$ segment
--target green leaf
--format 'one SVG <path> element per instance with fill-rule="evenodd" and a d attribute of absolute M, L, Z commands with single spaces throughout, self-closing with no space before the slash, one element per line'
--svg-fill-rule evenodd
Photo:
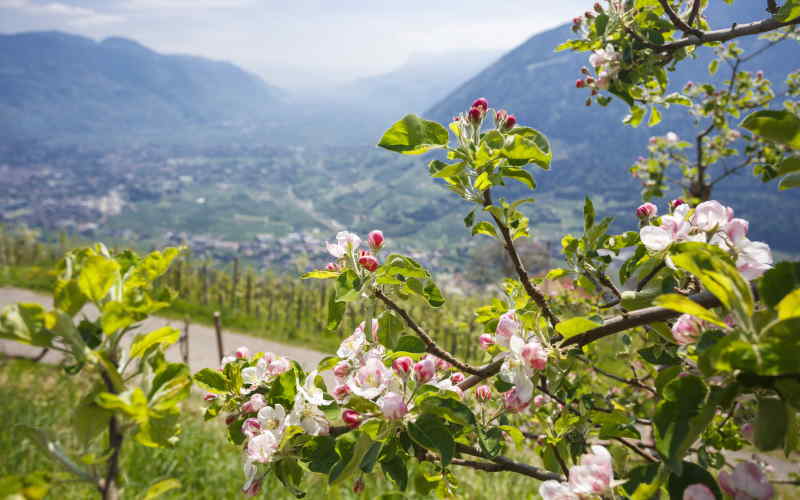
<path fill-rule="evenodd" d="M 712 76 L 716 74 L 717 70 L 718 70 L 719 62 L 716 58 L 709 63 L 708 69 L 708 73 Z"/>
<path fill-rule="evenodd" d="M 341 456 L 340 460 L 330 469 L 329 480 L 330 485 L 340 484 L 349 477 L 357 470 L 363 459 L 371 447 L 373 442 L 366 433 L 359 433 L 356 443 L 351 447 L 347 445 L 346 441 L 340 439 L 337 444 L 337 448 Z"/>
<path fill-rule="evenodd" d="M 228 391 L 229 381 L 224 374 L 214 369 L 206 368 L 196 373 L 193 377 L 194 382 L 203 389 L 211 392 L 221 394 Z"/>
<path fill-rule="evenodd" d="M 584 222 L 584 232 L 588 232 L 594 224 L 595 218 L 595 210 L 592 202 L 587 195 L 585 198 L 583 210 Z"/>
<path fill-rule="evenodd" d="M 780 176 L 789 174 L 800 171 L 800 157 L 795 156 L 784 158 L 781 162 L 776 165 L 777 175 Z"/>
<path fill-rule="evenodd" d="M 103 387 L 97 386 L 93 390 L 83 397 L 74 410 L 72 415 L 71 422 L 76 433 L 81 442 L 86 443 L 90 442 L 108 428 L 108 422 L 111 416 L 111 412 L 99 406 L 95 401 L 97 396 L 103 391 Z"/>
<path fill-rule="evenodd" d="M 627 124 L 635 128 L 640 125 L 644 117 L 646 111 L 645 108 L 636 105 L 630 106 L 630 114 L 624 118 L 623 123 Z"/>
<path fill-rule="evenodd" d="M 327 332 L 333 332 L 338 329 L 344 316 L 347 305 L 346 303 L 337 301 L 336 294 L 332 292 L 329 296 L 328 300 L 326 328 Z"/>
<path fill-rule="evenodd" d="M 759 294 L 762 300 L 771 308 L 775 308 L 782 299 L 788 294 L 800 286 L 800 262 L 779 262 L 774 268 L 767 271 L 760 280 L 759 287 Z"/>
<path fill-rule="evenodd" d="M 145 319 L 148 315 L 130 310 L 122 302 L 116 301 L 108 301 L 103 306 L 101 321 L 103 332 L 108 335 L 125 328 Z"/>
<path fill-rule="evenodd" d="M 532 190 L 536 190 L 536 183 L 532 175 L 524 169 L 515 167 L 503 167 L 499 170 L 502 176 L 518 181 L 525 185 Z"/>
<path fill-rule="evenodd" d="M 650 117 L 648 121 L 648 127 L 652 127 L 658 125 L 662 120 L 660 112 L 657 106 L 651 106 L 651 112 Z"/>
<path fill-rule="evenodd" d="M 656 305 L 679 312 L 689 314 L 703 320 L 707 321 L 723 328 L 728 326 L 719 318 L 714 311 L 705 308 L 684 295 L 676 294 L 667 294 L 657 297 L 654 301 Z"/>
<path fill-rule="evenodd" d="M 784 404 L 784 402 L 777 398 L 759 398 L 757 416 L 754 424 L 753 433 L 754 443 L 759 450 L 764 451 L 770 451 L 783 447 L 784 438 L 787 434 L 789 420 L 787 413 L 793 411 Z"/>
<path fill-rule="evenodd" d="M 149 487 L 144 497 L 144 500 L 152 500 L 160 496 L 169 491 L 180 488 L 182 485 L 180 481 L 174 478 L 170 478 L 158 482 Z"/>
<path fill-rule="evenodd" d="M 405 491 L 408 481 L 408 473 L 405 461 L 400 456 L 395 455 L 388 459 L 381 461 L 381 467 L 384 473 L 388 474 L 391 479 L 395 482 L 401 491 Z"/>
<path fill-rule="evenodd" d="M 428 414 L 423 414 L 414 422 L 408 424 L 408 433 L 412 440 L 422 447 L 439 453 L 441 457 L 444 466 L 449 465 L 455 453 L 455 443 L 448 429 L 441 421 L 439 417 Z"/>
<path fill-rule="evenodd" d="M 797 368 L 800 364 L 800 316 L 774 322 L 762 334 L 757 348 L 760 365 L 758 375 L 777 376 L 797 372 Z"/>
<path fill-rule="evenodd" d="M 446 420 L 462 426 L 471 425 L 475 425 L 477 421 L 475 416 L 469 407 L 454 399 L 438 395 L 434 393 L 428 393 L 419 397 L 417 402 L 422 412 L 440 416 Z"/>
<path fill-rule="evenodd" d="M 466 162 L 460 162 L 452 164 L 448 164 L 438 160 L 433 160 L 428 164 L 430 176 L 433 178 L 441 178 L 456 177 L 462 174 L 466 167 Z"/>
<path fill-rule="evenodd" d="M 778 185 L 779 190 L 787 190 L 796 188 L 800 187 L 800 172 L 795 172 L 787 175 L 781 179 Z"/>
<path fill-rule="evenodd" d="M 153 251 L 140 261 L 129 271 L 130 275 L 126 280 L 124 285 L 126 294 L 134 289 L 146 287 L 150 285 L 157 278 L 166 272 L 174 259 L 180 255 L 182 249 L 173 247 L 169 247 L 161 251 Z"/>
<path fill-rule="evenodd" d="M 778 21 L 784 22 L 792 20 L 798 18 L 800 15 L 800 0 L 786 0 L 775 16 Z"/>
<path fill-rule="evenodd" d="M 78 313 L 84 306 L 88 299 L 81 290 L 77 280 L 72 279 L 68 280 L 57 280 L 54 290 L 54 306 L 72 316 Z"/>
<path fill-rule="evenodd" d="M 401 334 L 405 328 L 405 323 L 391 311 L 385 311 L 378 317 L 378 337 L 381 344 L 390 349 L 394 349 L 395 346 Z"/>
<path fill-rule="evenodd" d="M 415 115 L 407 115 L 391 126 L 384 134 L 378 143 L 380 147 L 403 154 L 421 154 L 431 150 L 445 147 L 448 142 L 448 131 L 441 125 L 432 121 L 425 120 Z"/>
<path fill-rule="evenodd" d="M 275 474 L 284 486 L 297 498 L 301 498 L 305 497 L 306 493 L 302 491 L 299 487 L 303 477 L 303 471 L 295 458 L 284 458 L 276 463 L 274 467 Z"/>
<path fill-rule="evenodd" d="M 585 332 L 594 328 L 596 328 L 603 325 L 588 319 L 587 317 L 576 317 L 560 322 L 556 326 L 556 331 L 562 335 L 566 339 Z"/>
<path fill-rule="evenodd" d="M 516 127 L 508 133 L 510 139 L 506 139 L 504 146 L 501 151 L 501 154 L 510 161 L 513 166 L 523 166 L 529 163 L 533 163 L 544 169 L 548 169 L 552 158 L 552 154 L 549 141 L 545 135 L 534 129 L 527 127 Z"/>
<path fill-rule="evenodd" d="M 411 353 L 423 353 L 427 351 L 425 343 L 416 336 L 412 335 L 407 335 L 399 338 L 394 349 L 395 351 Z"/>
<path fill-rule="evenodd" d="M 662 484 L 667 480 L 669 473 L 667 468 L 658 463 L 651 463 L 653 464 L 644 465 L 637 467 L 630 471 L 629 477 L 623 486 L 624 490 L 629 496 L 631 500 L 650 500 L 658 497 L 658 492 Z"/>
<path fill-rule="evenodd" d="M 137 358 L 143 356 L 147 350 L 156 345 L 160 345 L 164 347 L 168 347 L 177 341 L 180 337 L 181 333 L 177 328 L 166 326 L 146 334 L 138 335 L 132 344 L 130 350 L 130 358 Z"/>
<path fill-rule="evenodd" d="M 663 399 L 658 403 L 653 421 L 653 426 L 656 448 L 661 455 L 667 458 L 667 465 L 674 474 L 682 475 L 682 459 L 692 444 L 703 431 L 713 417 L 715 408 L 713 404 L 706 405 L 705 401 L 709 390 L 699 377 L 692 375 L 675 378 L 664 386 Z"/>
<path fill-rule="evenodd" d="M 81 292 L 90 300 L 96 303 L 101 301 L 108 293 L 112 285 L 120 278 L 119 273 L 120 265 L 112 259 L 97 255 L 88 257 L 84 262 L 78 280 L 78 285 Z"/>
<path fill-rule="evenodd" d="M 760 136 L 764 137 L 765 139 L 785 145 L 795 149 L 800 149 L 800 118 L 789 111 L 785 110 L 760 110 L 749 115 L 742 121 L 741 126 Z"/>
<path fill-rule="evenodd" d="M 800 411 L 800 381 L 789 378 L 778 379 L 774 384 L 775 388 L 780 394 L 783 400 L 787 402 Z"/>
<path fill-rule="evenodd" d="M 782 320 L 797 316 L 800 316 L 800 288 L 788 294 L 779 302 L 777 306 L 778 318 Z"/>
<path fill-rule="evenodd" d="M 496 228 L 490 223 L 486 221 L 482 221 L 472 227 L 472 235 L 483 234 L 489 236 L 493 238 L 497 238 Z"/>
<path fill-rule="evenodd" d="M 339 459 L 336 449 L 336 442 L 335 438 L 328 436 L 318 436 L 311 438 L 302 449 L 303 457 L 303 461 L 307 463 L 310 471 L 323 474 L 327 474 Z"/>
<path fill-rule="evenodd" d="M 0 337 L 31 345 L 43 347 L 52 347 L 53 334 L 45 328 L 45 311 L 41 305 L 29 303 L 19 303 L 6 306 L 0 311 Z"/>

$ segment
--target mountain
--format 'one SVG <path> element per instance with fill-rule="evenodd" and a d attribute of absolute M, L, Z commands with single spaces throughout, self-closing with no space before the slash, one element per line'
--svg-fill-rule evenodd
<path fill-rule="evenodd" d="M 690 140 L 697 132 L 691 125 L 691 119 L 683 107 L 674 106 L 664 114 L 664 122 L 651 129 L 643 125 L 635 129 L 621 124 L 628 107 L 617 99 L 607 107 L 585 107 L 586 91 L 575 89 L 574 83 L 582 66 L 588 66 L 588 53 L 554 52 L 555 47 L 574 36 L 568 23 L 554 29 L 535 35 L 466 82 L 423 114 L 427 118 L 447 123 L 457 113 L 465 110 L 476 97 L 486 97 L 493 107 L 507 109 L 516 115 L 520 123 L 539 129 L 547 135 L 553 144 L 555 159 L 551 172 L 536 173 L 538 184 L 537 197 L 544 193 L 558 199 L 574 199 L 577 211 L 584 193 L 589 194 L 610 214 L 618 216 L 623 223 L 617 228 L 628 227 L 635 222 L 632 211 L 637 201 L 638 183 L 627 172 L 637 156 L 646 153 L 647 139 L 653 135 L 662 135 L 671 130 Z M 800 205 L 799 191 L 778 192 L 775 184 L 761 185 L 746 171 L 721 183 L 714 196 L 740 209 L 740 216 L 760 221 L 751 225 L 753 237 L 776 242 L 784 248 L 800 252 L 800 237 L 796 236 L 799 221 L 792 214 Z M 768 50 L 744 66 L 748 70 L 762 69 L 780 91 L 786 73 L 798 68 L 797 42 L 787 41 Z M 707 15 L 717 27 L 760 19 L 767 15 L 761 2 L 740 2 L 729 5 L 712 1 Z M 689 80 L 703 81 L 709 78 L 706 69 L 713 55 L 709 48 L 701 48 L 697 59 L 684 61 L 670 77 L 671 84 L 677 91 Z M 738 40 L 746 48 L 765 43 L 753 37 Z M 724 66 L 716 76 L 717 80 L 728 77 Z"/>
<path fill-rule="evenodd" d="M 156 135 L 185 127 L 235 127 L 268 117 L 269 105 L 281 99 L 281 92 L 257 77 L 229 63 L 183 55 L 166 55 L 155 52 L 134 41 L 116 37 L 97 42 L 91 39 L 59 32 L 32 32 L 0 36 L 0 131 L 7 140 L 52 137 L 104 136 L 112 132 L 119 135 L 149 133 Z"/>
<path fill-rule="evenodd" d="M 406 63 L 391 72 L 355 80 L 344 84 L 332 85 L 323 83 L 315 87 L 307 87 L 289 94 L 283 107 L 275 111 L 288 122 L 297 125 L 284 133 L 287 140 L 308 144 L 345 146 L 349 145 L 370 146 L 375 144 L 387 125 L 407 113 L 421 113 L 449 94 L 452 90 L 463 83 L 494 61 L 501 53 L 494 50 L 461 50 L 439 53 L 423 53 L 413 54 Z"/>

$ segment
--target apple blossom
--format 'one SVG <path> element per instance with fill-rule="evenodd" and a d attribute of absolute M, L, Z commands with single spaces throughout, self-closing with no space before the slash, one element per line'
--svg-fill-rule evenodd
<path fill-rule="evenodd" d="M 481 109 L 484 113 L 488 111 L 489 105 L 488 100 L 482 97 L 477 99 L 472 103 L 472 107 Z"/>
<path fill-rule="evenodd" d="M 523 345 L 519 353 L 521 358 L 526 361 L 531 368 L 538 370 L 542 370 L 546 367 L 547 361 L 547 353 L 540 343 L 534 340 L 533 340 Z"/>
<path fill-rule="evenodd" d="M 646 218 L 654 217 L 657 215 L 658 209 L 656 205 L 652 203 L 648 202 L 641 205 L 636 209 L 636 213 L 638 217 L 643 219 Z"/>
<path fill-rule="evenodd" d="M 679 138 L 675 132 L 670 131 L 665 135 L 665 139 L 668 144 L 672 145 L 676 144 L 679 140 Z"/>
<path fill-rule="evenodd" d="M 503 394 L 503 402 L 506 410 L 512 413 L 517 413 L 526 409 L 530 404 L 530 399 L 526 400 L 520 397 L 517 387 L 514 387 Z"/>
<path fill-rule="evenodd" d="M 362 328 L 357 328 L 351 335 L 342 341 L 336 353 L 337 357 L 348 360 L 355 358 L 360 353 L 366 342 L 366 338 Z"/>
<path fill-rule="evenodd" d="M 391 373 L 378 358 L 372 357 L 367 360 L 365 364 L 358 369 L 348 382 L 354 394 L 367 399 L 372 399 L 378 396 L 385 391 L 391 377 Z"/>
<path fill-rule="evenodd" d="M 219 396 L 217 394 L 211 393 L 206 393 L 203 398 L 204 401 L 213 401 L 217 399 L 218 399 Z"/>
<path fill-rule="evenodd" d="M 436 369 L 433 360 L 426 358 L 415 364 L 413 368 L 414 372 L 414 380 L 418 382 L 419 384 L 423 384 L 429 381 L 434 377 Z"/>
<path fill-rule="evenodd" d="M 540 486 L 539 493 L 543 500 L 580 500 L 580 497 L 576 493 L 572 492 L 568 484 L 559 482 L 555 480 L 549 480 L 543 482 Z"/>
<path fill-rule="evenodd" d="M 392 366 L 393 370 L 402 378 L 406 378 L 411 371 L 414 363 L 410 357 L 406 356 L 401 356 L 393 361 Z"/>
<path fill-rule="evenodd" d="M 337 272 L 341 271 L 341 270 L 340 266 L 336 263 L 332 262 L 329 262 L 326 266 L 326 270 L 332 272 Z"/>
<path fill-rule="evenodd" d="M 241 412 L 246 413 L 256 413 L 267 404 L 264 399 L 262 394 L 257 393 L 252 395 L 250 399 L 244 404 L 240 408 Z"/>
<path fill-rule="evenodd" d="M 696 227 L 705 232 L 710 232 L 722 229 L 728 224 L 728 216 L 726 208 L 721 204 L 714 200 L 700 203 L 696 208 L 692 220 L 692 224 Z"/>
<path fill-rule="evenodd" d="M 351 368 L 349 364 L 345 361 L 341 361 L 335 365 L 332 371 L 336 377 L 343 378 L 347 376 L 350 372 Z"/>
<path fill-rule="evenodd" d="M 569 483 L 571 490 L 579 495 L 598 495 L 603 493 L 609 489 L 613 480 L 612 457 L 605 447 L 598 445 L 591 446 L 591 453 L 583 455 L 580 460 L 580 464 L 570 468 L 569 473 Z"/>
<path fill-rule="evenodd" d="M 697 341 L 701 333 L 701 322 L 693 316 L 686 314 L 682 314 L 676 321 L 672 327 L 672 334 L 677 343 L 684 345 L 691 344 Z"/>
<path fill-rule="evenodd" d="M 384 236 L 381 230 L 374 230 L 369 233 L 367 238 L 369 246 L 373 251 L 378 251 L 383 247 L 384 241 Z"/>
<path fill-rule="evenodd" d="M 271 432 L 266 432 L 254 436 L 248 441 L 246 449 L 246 454 L 249 459 L 254 462 L 265 463 L 271 462 L 273 455 L 277 451 L 279 443 L 275 436 Z"/>
<path fill-rule="evenodd" d="M 673 241 L 670 233 L 662 227 L 649 225 L 640 229 L 640 239 L 647 249 L 654 252 L 659 252 L 667 249 Z"/>
<path fill-rule="evenodd" d="M 367 254 L 359 257 L 358 262 L 364 268 L 373 273 L 380 265 L 378 261 L 372 254 Z"/>
<path fill-rule="evenodd" d="M 766 243 L 760 242 L 753 242 L 745 239 L 738 248 L 739 254 L 736 263 L 737 270 L 748 280 L 753 280 L 759 277 L 773 267 L 773 260 L 770 248 Z"/>
<path fill-rule="evenodd" d="M 329 253 L 336 258 L 341 258 L 346 254 L 351 252 L 359 246 L 362 240 L 355 234 L 346 231 L 342 231 L 337 234 L 336 238 L 337 242 L 335 244 L 327 243 L 326 246 Z"/>
<path fill-rule="evenodd" d="M 224 356 L 220 362 L 220 367 L 223 368 L 228 364 L 237 360 L 238 359 L 234 356 L 227 355 L 229 356 Z"/>
<path fill-rule="evenodd" d="M 537 407 L 540 407 L 549 402 L 549 398 L 548 396 L 539 394 L 535 396 L 533 400 L 533 404 Z"/>
<path fill-rule="evenodd" d="M 245 482 L 242 488 L 242 492 L 247 496 L 255 496 L 259 494 L 261 489 L 261 480 L 255 478 L 258 474 L 258 468 L 251 460 L 245 460 L 243 468 L 245 478 Z"/>
<path fill-rule="evenodd" d="M 481 334 L 479 337 L 479 347 L 484 350 L 488 350 L 490 346 L 495 344 L 495 341 L 492 335 L 488 334 Z"/>
<path fill-rule="evenodd" d="M 258 412 L 257 418 L 263 430 L 274 434 L 279 441 L 284 431 L 286 416 L 286 412 L 284 408 L 281 404 L 277 404 L 273 407 L 267 405 Z"/>
<path fill-rule="evenodd" d="M 394 392 L 387 392 L 380 401 L 380 408 L 385 417 L 392 420 L 400 419 L 408 413 L 408 409 L 401 394 Z"/>
<path fill-rule="evenodd" d="M 306 433 L 314 436 L 329 435 L 329 423 L 323 412 L 316 406 L 307 402 L 299 392 L 295 398 L 294 405 L 291 412 L 286 419 L 286 426 L 299 426 L 303 428 Z"/>
<path fill-rule="evenodd" d="M 254 418 L 248 418 L 242 423 L 242 427 L 241 429 L 243 434 L 250 438 L 260 433 L 262 429 L 260 422 Z"/>
<path fill-rule="evenodd" d="M 495 332 L 497 343 L 505 347 L 507 347 L 511 337 L 520 331 L 521 325 L 514 310 L 511 310 L 500 316 Z"/>
<path fill-rule="evenodd" d="M 464 380 L 465 376 L 461 372 L 457 372 L 453 374 L 452 374 L 450 378 L 450 381 L 454 384 L 458 384 L 462 382 Z"/>
<path fill-rule="evenodd" d="M 753 442 L 754 434 L 754 429 L 752 423 L 746 423 L 741 426 L 742 437 L 748 441 Z"/>
<path fill-rule="evenodd" d="M 773 486 L 767 481 L 758 465 L 751 462 L 740 462 L 734 469 L 732 474 L 725 471 L 721 471 L 718 477 L 721 488 L 737 500 L 768 500 L 774 497 L 775 492 Z"/>
<path fill-rule="evenodd" d="M 715 500 L 716 498 L 711 489 L 707 486 L 701 483 L 697 483 L 691 485 L 685 489 L 683 495 L 682 500 Z"/>
<path fill-rule="evenodd" d="M 475 391 L 477 398 L 481 401 L 486 401 L 492 398 L 492 393 L 491 388 L 487 385 L 484 384 L 477 387 Z"/>
<path fill-rule="evenodd" d="M 246 346 L 242 346 L 235 350 L 235 357 L 238 359 L 242 359 L 249 358 L 250 354 L 249 350 Z"/>
<path fill-rule="evenodd" d="M 340 384 L 335 387 L 332 394 L 335 399 L 340 402 L 344 400 L 352 391 L 348 384 Z"/>
<path fill-rule="evenodd" d="M 476 107 L 474 107 L 469 110 L 468 115 L 469 119 L 472 123 L 477 124 L 482 120 L 483 116 L 483 111 Z"/>

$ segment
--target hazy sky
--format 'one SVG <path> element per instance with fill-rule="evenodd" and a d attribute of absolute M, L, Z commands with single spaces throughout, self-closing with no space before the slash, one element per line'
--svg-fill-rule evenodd
<path fill-rule="evenodd" d="M 320 79 L 343 80 L 385 72 L 402 64 L 410 55 L 459 49 L 511 49 L 535 33 L 567 21 L 591 6 L 593 0 L 424 0 L 387 1 L 381 0 L 282 0 L 0 0 L 0 31 L 7 33 L 32 30 L 59 30 L 81 34 L 98 39 L 114 35 L 132 38 L 158 51 L 187 53 L 232 61 L 261 74 L 271 82 L 281 85 L 289 84 L 301 74 Z"/>

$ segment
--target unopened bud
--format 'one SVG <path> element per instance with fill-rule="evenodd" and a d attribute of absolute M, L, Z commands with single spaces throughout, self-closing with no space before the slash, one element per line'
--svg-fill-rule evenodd
<path fill-rule="evenodd" d="M 590 96 L 589 98 L 587 98 L 584 105 L 588 107 L 592 105 L 592 100 Z"/>
<path fill-rule="evenodd" d="M 485 334 L 480 334 L 479 341 L 480 349 L 487 350 L 490 346 L 495 344 L 495 340 L 491 334 Z"/>
<path fill-rule="evenodd" d="M 350 366 L 346 361 L 342 361 L 334 366 L 333 371 L 334 375 L 340 378 L 346 377 L 350 372 Z"/>
<path fill-rule="evenodd" d="M 402 356 L 394 360 L 392 367 L 397 374 L 403 378 L 407 377 L 411 370 L 413 365 L 413 361 L 410 357 L 406 356 Z"/>
<path fill-rule="evenodd" d="M 759 80 L 763 79 L 764 77 L 764 72 L 760 70 L 756 72 L 756 79 Z"/>
<path fill-rule="evenodd" d="M 235 357 L 238 359 L 244 359 L 249 357 L 250 353 L 248 348 L 244 346 L 238 348 L 235 352 Z"/>
<path fill-rule="evenodd" d="M 515 126 L 517 121 L 515 116 L 513 115 L 508 115 L 508 116 L 505 121 L 504 125 L 504 129 L 507 130 L 511 130 Z"/>
<path fill-rule="evenodd" d="M 374 272 L 379 266 L 379 261 L 373 256 L 368 254 L 360 257 L 358 261 L 360 265 L 369 271 Z"/>
<path fill-rule="evenodd" d="M 582 24 L 583 20 L 581 17 L 576 17 L 574 18 L 573 19 L 573 25 L 578 26 Z"/>
<path fill-rule="evenodd" d="M 460 383 L 464 380 L 465 376 L 461 373 L 459 372 L 455 372 L 457 373 L 452 374 L 450 378 L 451 382 L 456 385 Z"/>
<path fill-rule="evenodd" d="M 345 409 L 342 413 L 342 419 L 349 428 L 354 429 L 358 427 L 361 423 L 362 418 L 360 414 L 356 411 L 351 409 Z"/>
<path fill-rule="evenodd" d="M 477 387 L 476 390 L 476 395 L 479 400 L 484 401 L 491 399 L 492 393 L 491 388 L 487 385 L 484 384 Z"/>
<path fill-rule="evenodd" d="M 331 262 L 326 265 L 326 270 L 332 272 L 337 272 L 340 270 L 338 265 L 336 263 L 332 262 Z"/>
<path fill-rule="evenodd" d="M 363 492 L 365 488 L 365 484 L 363 480 L 363 478 L 360 478 L 355 481 L 353 488 L 353 492 L 357 494 L 359 494 Z"/>
<path fill-rule="evenodd" d="M 384 243 L 384 237 L 382 231 L 378 230 L 372 230 L 368 235 L 368 243 L 371 249 L 374 251 L 381 249 Z"/>
<path fill-rule="evenodd" d="M 435 373 L 435 364 L 432 359 L 426 358 L 416 363 L 413 368 L 414 372 L 414 378 L 418 383 L 423 384 L 429 381 L 434 377 Z"/>
<path fill-rule="evenodd" d="M 586 85 L 586 81 L 583 79 L 577 79 L 575 83 L 575 87 L 581 89 L 579 88 L 584 88 Z"/>
<path fill-rule="evenodd" d="M 473 107 L 469 110 L 468 114 L 469 118 L 472 123 L 476 124 L 480 123 L 483 117 L 483 113 L 481 109 L 476 107 Z"/>
<path fill-rule="evenodd" d="M 680 206 L 686 203 L 685 201 L 679 198 L 674 200 L 671 203 L 672 208 L 675 209 Z"/>
<path fill-rule="evenodd" d="M 595 2 L 593 7 L 596 12 L 598 13 L 602 13 L 604 12 L 603 8 L 599 2 Z"/>
<path fill-rule="evenodd" d="M 593 12 L 589 11 L 585 12 L 585 17 L 588 19 L 593 19 L 595 16 Z"/>
<path fill-rule="evenodd" d="M 218 399 L 218 395 L 213 393 L 208 393 L 203 396 L 204 401 L 213 401 L 217 399 Z"/>
<path fill-rule="evenodd" d="M 484 113 L 488 111 L 489 105 L 488 100 L 484 98 L 478 98 L 473 102 L 472 107 L 474 108 L 478 108 Z"/>
<path fill-rule="evenodd" d="M 643 219 L 653 217 L 657 214 L 657 206 L 652 203 L 648 202 L 639 206 L 636 210 L 637 217 Z"/>

